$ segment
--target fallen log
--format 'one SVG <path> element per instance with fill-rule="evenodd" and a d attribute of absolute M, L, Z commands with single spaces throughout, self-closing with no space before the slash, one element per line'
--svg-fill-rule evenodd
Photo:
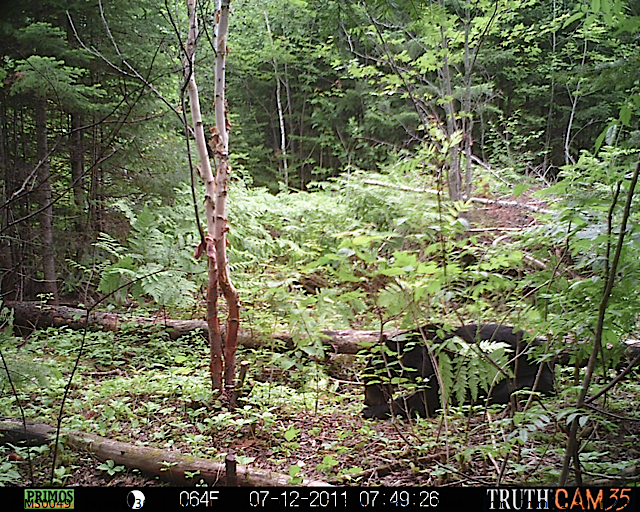
<path fill-rule="evenodd" d="M 77 330 L 87 327 L 92 330 L 118 331 L 125 324 L 135 324 L 144 327 L 155 327 L 165 329 L 171 338 L 175 339 L 197 330 L 201 330 L 206 338 L 208 334 L 207 322 L 203 320 L 177 320 L 158 315 L 154 318 L 120 314 L 109 312 L 91 312 L 87 320 L 87 310 L 65 306 L 44 305 L 36 302 L 5 302 L 6 306 L 14 309 L 14 326 L 19 334 L 26 334 L 35 329 L 64 326 Z M 376 343 L 380 337 L 380 331 L 348 330 L 321 330 L 322 340 L 328 353 L 341 354 L 356 354 L 364 344 Z M 250 329 L 240 329 L 238 336 L 239 343 L 248 348 L 257 348 L 268 345 L 272 339 L 283 341 L 290 348 L 294 347 L 290 332 L 275 332 L 268 336 L 262 335 Z M 640 340 L 629 339 L 625 341 L 630 358 L 640 353 Z M 388 337 L 397 334 L 397 330 L 383 331 Z M 561 363 L 566 365 L 568 360 Z"/>
<path fill-rule="evenodd" d="M 96 311 L 90 313 L 87 320 L 87 310 L 65 306 L 44 305 L 38 302 L 7 302 L 4 304 L 14 310 L 14 326 L 19 334 L 27 334 L 33 330 L 51 327 L 68 327 L 76 331 L 86 327 L 91 330 L 119 331 L 123 325 L 134 324 L 144 327 L 164 328 L 173 340 L 199 329 L 206 338 L 208 334 L 207 322 L 203 320 L 178 320 L 159 315 L 154 318 Z M 380 331 L 348 330 L 321 330 L 322 340 L 328 353 L 341 354 L 356 354 L 364 344 L 376 343 L 380 337 Z M 288 348 L 293 348 L 293 342 L 290 332 L 275 332 L 268 336 L 257 333 L 251 329 L 239 329 L 238 342 L 248 348 L 257 348 L 268 345 L 272 340 L 284 341 Z M 631 354 L 635 355 L 640 352 L 640 342 L 631 339 L 624 342 Z M 396 330 L 383 331 L 388 337 L 397 334 Z"/>
<path fill-rule="evenodd" d="M 112 460 L 118 465 L 123 465 L 130 469 L 137 469 L 144 473 L 176 485 L 193 485 L 201 480 L 206 481 L 208 485 L 224 485 L 226 481 L 225 463 L 219 463 L 186 455 L 176 451 L 170 451 L 144 446 L 140 446 L 113 440 L 89 433 L 77 431 L 65 432 L 69 445 L 78 450 L 89 452 L 101 461 Z M 39 440 L 39 444 L 55 440 L 55 428 L 42 423 L 27 422 L 26 427 L 20 421 L 12 419 L 0 420 L 0 442 L 18 443 L 27 437 L 31 440 Z M 238 465 L 234 468 L 237 486 L 276 487 L 290 485 L 288 475 Z M 301 486 L 329 486 L 326 482 L 304 479 Z M 198 472 L 194 477 L 187 477 L 187 472 L 191 473 Z"/>
<path fill-rule="evenodd" d="M 474 203 L 489 205 L 496 205 L 502 207 L 511 207 L 529 210 L 538 213 L 549 214 L 553 211 L 536 205 L 525 203 L 520 203 L 516 201 L 499 200 L 477 197 L 467 197 L 465 194 L 464 200 Z M 383 187 L 412 192 L 436 195 L 442 195 L 442 191 L 433 189 L 412 187 L 379 181 L 379 180 L 368 179 L 363 181 L 365 184 Z"/>
<path fill-rule="evenodd" d="M 92 311 L 87 315 L 87 310 L 66 306 L 58 306 L 43 304 L 39 302 L 7 302 L 6 305 L 14 310 L 14 325 L 20 333 L 27 333 L 32 330 L 50 327 L 60 327 L 65 326 L 75 330 L 86 328 L 93 330 L 117 331 L 125 324 L 134 323 L 143 326 L 160 326 L 167 330 L 172 338 L 176 339 L 192 331 L 200 329 L 207 333 L 207 323 L 203 320 L 175 320 L 159 315 L 154 318 L 126 315 L 110 312 Z"/>
<path fill-rule="evenodd" d="M 6 305 L 14 310 L 14 326 L 17 332 L 24 335 L 35 329 L 51 327 L 68 327 L 75 330 L 87 328 L 93 330 L 118 331 L 125 324 L 134 324 L 146 327 L 157 327 L 166 330 L 173 340 L 199 329 L 208 338 L 208 329 L 207 322 L 203 320 L 178 320 L 159 315 L 153 318 L 97 311 L 91 311 L 87 317 L 87 310 L 66 306 L 47 305 L 37 302 L 7 302 Z M 362 342 L 372 343 L 378 341 L 380 333 L 376 331 L 342 330 L 325 330 L 321 332 L 325 346 L 333 353 L 354 354 L 360 350 Z M 260 335 L 251 329 L 240 329 L 238 335 L 238 343 L 249 348 L 256 348 L 267 345 L 272 339 L 284 341 L 289 347 L 293 347 L 293 341 L 289 332 L 276 332 L 269 336 Z"/>

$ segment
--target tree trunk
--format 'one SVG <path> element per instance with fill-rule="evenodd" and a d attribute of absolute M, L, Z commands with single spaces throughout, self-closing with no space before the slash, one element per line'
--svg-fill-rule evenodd
<path fill-rule="evenodd" d="M 0 137 L 3 153 L 0 159 L 0 167 L 4 181 L 3 192 L 1 225 L 3 234 L 0 238 L 0 244 L 2 272 L 0 279 L 0 290 L 4 300 L 24 300 L 25 290 L 25 279 L 33 273 L 27 271 L 24 267 L 26 259 L 24 255 L 25 241 L 30 238 L 30 225 L 22 225 L 12 224 L 15 220 L 25 216 L 29 210 L 30 194 L 26 192 L 29 182 L 29 178 L 35 171 L 28 172 L 28 167 L 23 162 L 21 156 L 25 154 L 20 149 L 20 134 L 18 109 L 8 103 L 7 93 L 0 88 L 0 107 L 2 112 Z M 8 129 L 11 125 L 14 129 Z"/>
<path fill-rule="evenodd" d="M 577 105 L 580 99 L 580 90 L 583 79 L 580 79 L 577 84 L 574 93 L 572 94 L 568 84 L 567 89 L 571 103 L 571 109 L 570 116 L 566 130 L 564 146 L 565 165 L 574 165 L 575 161 L 570 152 L 572 139 L 571 135 L 575 116 L 577 109 Z M 587 38 L 585 37 L 583 45 L 583 52 L 581 66 L 584 69 L 586 63 L 587 49 Z"/>
<path fill-rule="evenodd" d="M 206 252 L 208 258 L 207 323 L 210 341 L 212 386 L 214 390 L 223 391 L 223 362 L 224 364 L 224 387 L 227 397 L 234 397 L 235 357 L 239 324 L 239 303 L 238 294 L 230 280 L 226 247 L 227 242 L 226 234 L 228 230 L 226 208 L 230 167 L 228 163 L 228 121 L 226 115 L 225 84 L 225 72 L 229 10 L 229 0 L 223 0 L 217 13 L 215 79 L 215 110 L 216 122 L 209 145 L 213 151 L 216 164 L 216 175 L 214 179 L 208 155 L 200 108 L 198 91 L 194 73 L 196 43 L 198 39 L 198 24 L 196 8 L 196 0 L 187 0 L 190 30 L 187 42 L 184 69 L 188 90 L 197 148 L 201 165 L 201 174 L 205 184 L 205 210 L 207 222 L 207 236 L 197 253 Z M 228 308 L 228 316 L 224 351 L 217 304 L 219 287 L 225 296 Z"/>
<path fill-rule="evenodd" d="M 226 56 L 228 52 L 227 42 L 230 0 L 222 0 L 217 18 L 218 22 L 216 38 L 215 87 L 215 105 L 216 128 L 219 136 L 214 145 L 214 152 L 216 163 L 216 182 L 215 227 L 214 238 L 218 277 L 219 284 L 226 299 L 228 310 L 226 336 L 224 350 L 225 376 L 225 391 L 229 399 L 233 401 L 235 386 L 235 379 L 237 340 L 239 325 L 239 297 L 237 291 L 231 282 L 227 255 L 226 250 L 228 225 L 226 207 L 230 173 L 228 144 L 229 140 L 225 93 L 225 76 Z"/>
<path fill-rule="evenodd" d="M 281 97 L 281 81 L 278 70 L 278 64 L 274 55 L 272 62 L 276 83 L 276 97 L 280 129 L 281 147 L 281 154 L 283 162 L 283 170 L 285 186 L 288 190 L 289 184 L 289 178 L 286 145 L 286 132 Z M 272 52 L 274 51 L 274 47 L 272 34 L 267 12 L 265 9 L 264 13 L 265 21 Z"/>
<path fill-rule="evenodd" d="M 91 179 L 89 199 L 89 219 L 88 224 L 95 234 L 104 231 L 104 219 L 102 191 L 103 173 L 103 165 L 100 161 L 102 152 L 102 137 L 100 125 L 99 126 L 97 115 L 94 114 L 93 119 L 92 148 Z M 97 79 L 92 83 L 100 83 Z"/>
<path fill-rule="evenodd" d="M 467 197 L 471 197 L 472 180 L 473 176 L 472 157 L 471 159 L 472 152 L 473 140 L 472 136 L 473 130 L 473 120 L 471 112 L 471 100 L 472 64 L 472 57 L 470 53 L 470 38 L 471 18 L 470 9 L 465 9 L 466 18 L 465 23 L 464 54 L 464 74 L 465 86 L 464 99 L 462 107 L 463 119 L 463 134 L 465 161 L 465 193 Z"/>
<path fill-rule="evenodd" d="M 4 230 L 10 221 L 12 208 L 7 201 L 14 191 L 15 173 L 15 169 L 10 169 L 6 152 L 5 134 L 6 118 L 6 112 L 5 95 L 0 90 L 0 170 L 4 185 L 1 189 L 0 203 L 3 207 L 1 212 L 0 221 L 0 229 Z M 13 253 L 9 236 L 2 236 L 0 239 L 0 293 L 4 297 L 10 296 L 15 300 L 16 276 L 14 266 Z"/>
<path fill-rule="evenodd" d="M 462 180 L 460 166 L 459 145 L 452 143 L 458 129 L 455 107 L 453 97 L 453 92 L 451 76 L 448 53 L 448 38 L 445 33 L 445 29 L 441 27 L 442 37 L 442 45 L 444 57 L 441 73 L 442 92 L 445 100 L 444 109 L 446 113 L 447 125 L 447 132 L 446 136 L 449 143 L 448 152 L 449 153 L 448 172 L 447 176 L 450 199 L 454 201 L 461 200 L 463 195 L 462 186 Z"/>
<path fill-rule="evenodd" d="M 552 162 L 551 152 L 552 125 L 554 114 L 555 92 L 556 83 L 555 85 L 555 65 L 553 65 L 550 75 L 551 84 L 550 82 L 549 105 L 545 133 L 545 140 L 543 154 L 544 155 L 541 172 L 546 177 L 547 172 Z M 552 40 L 551 49 L 551 63 L 554 63 L 556 57 L 557 39 L 556 32 L 552 30 L 551 35 Z M 557 13 L 557 9 L 556 0 L 553 0 L 553 19 L 556 19 Z"/>
<path fill-rule="evenodd" d="M 203 480 L 210 485 L 224 486 L 226 482 L 225 473 L 225 464 L 183 454 L 179 452 L 162 450 L 157 448 L 137 445 L 113 440 L 89 433 L 77 431 L 67 432 L 68 444 L 79 450 L 86 451 L 103 461 L 111 460 L 117 465 L 123 465 L 131 469 L 137 469 L 144 473 L 177 485 L 193 485 Z M 55 439 L 55 428 L 42 423 L 27 422 L 26 428 L 19 420 L 1 420 L 0 425 L 0 442 L 15 444 L 26 439 L 31 444 L 44 444 Z M 245 466 L 238 466 L 235 473 L 236 481 L 238 486 L 266 487 L 287 486 L 290 476 L 259 469 L 251 469 Z M 302 486 L 327 486 L 327 483 L 306 479 L 302 481 Z M 194 476 L 187 476 L 187 472 L 198 473 Z"/>
<path fill-rule="evenodd" d="M 204 241 L 205 247 L 200 248 L 206 253 L 208 260 L 207 309 L 207 320 L 210 348 L 210 367 L 213 389 L 222 390 L 222 341 L 217 311 L 217 297 L 218 291 L 216 258 L 214 245 L 216 185 L 208 155 L 206 141 L 200 107 L 198 88 L 195 78 L 195 51 L 198 38 L 198 25 L 196 9 L 196 0 L 186 0 L 189 14 L 189 32 L 187 41 L 185 61 L 183 65 L 190 105 L 193 127 L 200 164 L 200 173 L 205 185 L 205 214 L 207 226 L 207 235 Z"/>
<path fill-rule="evenodd" d="M 83 117 L 80 113 L 71 114 L 71 135 L 69 143 L 69 154 L 72 182 L 72 187 L 74 194 L 74 201 L 76 208 L 76 217 L 75 226 L 79 235 L 83 235 L 85 227 L 84 220 L 84 215 L 86 203 L 86 196 L 84 188 L 84 155 L 83 132 L 82 128 L 83 124 Z"/>
<path fill-rule="evenodd" d="M 58 304 L 58 293 L 56 281 L 55 261 L 53 233 L 53 217 L 52 194 L 50 179 L 50 172 L 48 156 L 47 129 L 46 125 L 47 117 L 47 100 L 43 98 L 38 98 L 35 103 L 36 121 L 37 155 L 39 170 L 40 207 L 42 210 L 39 216 L 42 250 L 42 259 L 44 279 L 42 291 L 49 296 L 54 304 Z"/>

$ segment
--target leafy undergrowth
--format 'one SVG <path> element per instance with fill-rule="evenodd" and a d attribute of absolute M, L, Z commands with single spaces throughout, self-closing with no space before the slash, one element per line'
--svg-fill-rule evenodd
<path fill-rule="evenodd" d="M 503 321 L 547 337 L 546 358 L 570 349 L 570 360 L 587 360 L 600 299 L 614 237 L 606 234 L 613 221 L 601 213 L 615 211 L 604 192 L 595 206 L 570 204 L 538 226 L 527 212 L 495 205 L 461 214 L 470 205 L 456 204 L 441 210 L 433 199 L 398 190 L 392 183 L 406 183 L 406 175 L 388 175 L 389 187 L 370 188 L 354 174 L 325 193 L 283 195 L 276 203 L 265 193 L 239 189 L 236 234 L 230 249 L 230 263 L 243 300 L 243 325 L 259 334 L 286 329 L 291 335 L 291 347 L 270 344 L 260 349 L 242 349 L 237 358 L 250 366 L 239 409 L 230 412 L 211 399 L 207 343 L 197 334 L 172 341 L 163 333 L 125 326 L 119 333 L 81 333 L 58 329 L 36 331 L 26 341 L 1 333 L 0 348 L 10 367 L 27 419 L 56 425 L 62 398 L 80 348 L 84 346 L 64 408 L 62 426 L 119 440 L 171 450 L 219 461 L 233 448 L 239 463 L 290 475 L 292 485 L 305 478 L 343 485 L 469 485 L 552 484 L 558 482 L 567 438 L 567 426 L 575 420 L 579 426 L 583 484 L 638 481 L 640 425 L 638 370 L 630 375 L 593 408 L 574 409 L 582 370 L 557 369 L 559 395 L 536 402 L 525 412 L 511 414 L 503 408 L 450 411 L 433 419 L 376 421 L 361 418 L 363 356 L 327 359 L 319 332 L 332 328 L 411 328 L 430 321 Z M 100 277 L 100 290 L 122 289 L 122 300 L 140 313 L 142 305 L 171 307 L 172 301 L 159 291 L 186 291 L 187 298 L 172 305 L 185 317 L 202 316 L 201 276 L 184 288 L 172 273 L 147 275 L 156 260 L 173 269 L 175 240 L 185 240 L 180 252 L 189 272 L 195 268 L 181 209 L 167 210 L 160 230 L 154 217 L 143 212 L 129 216 L 134 229 L 126 247 L 103 239 L 101 247 L 109 254 Z M 623 362 L 624 339 L 636 336 L 640 268 L 636 232 L 621 255 L 621 276 L 610 299 L 602 350 L 607 370 L 599 362 L 591 392 L 610 382 Z M 64 448 L 53 473 L 53 485 L 155 483 L 110 461 L 97 461 Z M 51 446 L 33 448 L 31 471 L 25 448 L 0 447 L 0 484 L 48 484 L 51 479 Z M 4 378 L 0 392 L 0 416 L 20 417 L 18 401 Z M 579 199 L 595 201 L 590 192 L 603 192 L 590 182 L 582 185 L 583 169 L 576 167 L 572 174 Z M 120 288 L 124 281 L 143 276 L 139 289 Z M 143 263 L 134 273 L 131 262 Z"/>
<path fill-rule="evenodd" d="M 240 408 L 228 412 L 211 400 L 205 340 L 196 335 L 172 341 L 162 333 L 129 330 L 119 333 L 88 333 L 83 353 L 69 393 L 62 423 L 64 428 L 81 430 L 121 441 L 167 449 L 219 461 L 233 448 L 239 463 L 290 475 L 290 484 L 299 483 L 302 477 L 342 485 L 459 485 L 554 484 L 561 468 L 568 413 L 559 406 L 560 397 L 545 399 L 526 412 L 511 416 L 502 408 L 453 411 L 432 419 L 375 421 L 362 419 L 362 388 L 356 377 L 362 362 L 358 357 L 331 366 L 341 370 L 339 374 L 328 375 L 324 364 L 311 361 L 282 370 L 266 351 L 242 351 L 238 359 L 250 361 L 250 370 Z M 18 349 L 19 338 L 4 338 L 3 351 L 10 361 L 31 360 L 31 378 L 20 386 L 19 398 L 28 420 L 56 424 L 62 396 L 82 340 L 82 333 L 51 329 L 36 332 Z M 583 415 L 584 448 L 581 455 L 586 477 L 595 481 L 625 474 L 639 458 L 640 418 L 633 404 L 640 391 L 636 378 L 631 378 L 618 388 L 606 404 L 607 414 L 592 411 Z M 159 485 L 156 481 L 108 461 L 98 461 L 63 447 L 53 477 L 53 485 Z M 0 447 L 0 485 L 47 485 L 51 478 L 51 446 L 31 448 L 31 471 L 25 447 Z M 0 398 L 0 416 L 19 417 L 16 398 L 5 388 Z"/>

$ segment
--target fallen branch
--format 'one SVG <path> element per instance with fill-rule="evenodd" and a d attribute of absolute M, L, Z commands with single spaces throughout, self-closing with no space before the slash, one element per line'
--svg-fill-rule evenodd
<path fill-rule="evenodd" d="M 176 485 L 193 485 L 203 479 L 208 485 L 224 485 L 226 478 L 225 463 L 218 463 L 205 459 L 193 457 L 176 451 L 170 451 L 149 447 L 130 444 L 79 431 L 66 432 L 68 444 L 78 450 L 87 451 L 102 461 L 113 460 L 115 464 L 137 469 L 145 473 Z M 31 440 L 38 440 L 40 445 L 55 439 L 55 428 L 42 423 L 27 422 L 26 429 L 19 420 L 0 420 L 0 439 L 2 443 L 10 442 L 14 444 L 24 440 L 26 435 Z M 289 485 L 290 476 L 263 470 L 238 465 L 234 468 L 237 485 L 242 486 L 276 487 Z M 324 482 L 306 479 L 302 481 L 302 486 L 329 486 Z M 186 475 L 187 472 L 197 474 L 192 477 Z"/>
<path fill-rule="evenodd" d="M 469 232 L 476 233 L 477 233 L 497 231 L 522 231 L 523 227 L 487 227 L 485 228 L 474 228 L 466 230 Z"/>
<path fill-rule="evenodd" d="M 486 204 L 492 204 L 504 207 L 513 207 L 520 208 L 539 213 L 552 213 L 552 211 L 538 206 L 525 203 L 520 203 L 516 201 L 495 200 L 486 198 L 474 197 L 468 198 L 464 197 L 464 199 L 473 203 Z M 369 180 L 364 180 L 365 184 L 412 192 L 440 195 L 443 192 L 433 189 L 408 187 L 403 185 L 388 183 L 376 180 Z"/>
<path fill-rule="evenodd" d="M 541 270 L 547 270 L 548 268 L 546 264 L 542 261 L 528 254 L 524 253 L 522 253 L 522 259 L 527 262 Z"/>

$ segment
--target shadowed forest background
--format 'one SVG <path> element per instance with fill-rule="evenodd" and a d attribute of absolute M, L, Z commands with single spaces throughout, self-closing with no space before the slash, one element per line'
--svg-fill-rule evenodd
<path fill-rule="evenodd" d="M 241 299 L 238 404 L 231 406 L 210 390 L 208 344 L 200 328 L 176 336 L 167 331 L 167 320 L 204 320 L 206 313 L 207 263 L 195 255 L 204 225 L 204 196 L 183 70 L 188 18 L 183 2 L 74 0 L 11 3 L 2 7 L 0 22 L 0 287 L 2 301 L 0 343 L 0 418 L 16 418 L 221 462 L 232 450 L 241 465 L 285 475 L 280 483 L 329 482 L 344 485 L 488 485 L 557 484 L 632 485 L 640 479 L 637 355 L 640 273 L 640 240 L 637 184 L 640 140 L 640 4 L 637 0 L 547 1 L 430 1 L 232 0 L 226 61 L 226 111 L 229 134 L 228 253 L 230 273 Z M 532 355 L 537 361 L 555 361 L 556 395 L 543 398 L 523 392 L 519 407 L 454 406 L 434 418 L 376 421 L 362 419 L 362 372 L 382 330 L 393 332 L 435 322 L 450 325 L 493 322 L 514 325 L 543 341 Z M 0 485 L 153 484 L 153 469 L 77 449 L 80 442 L 45 439 L 37 446 L 0 444 Z M 206 137 L 215 140 L 214 83 L 216 4 L 201 1 L 195 67 Z M 453 364 L 442 355 L 439 371 L 453 395 L 471 396 L 491 370 L 486 362 Z M 71 324 L 88 310 L 111 312 L 116 322 L 90 332 Z M 45 325 L 38 312 L 57 306 L 71 306 L 76 319 Z M 339 330 L 356 337 L 344 347 L 335 340 Z M 194 485 L 202 478 L 188 468 L 181 478 Z"/>

